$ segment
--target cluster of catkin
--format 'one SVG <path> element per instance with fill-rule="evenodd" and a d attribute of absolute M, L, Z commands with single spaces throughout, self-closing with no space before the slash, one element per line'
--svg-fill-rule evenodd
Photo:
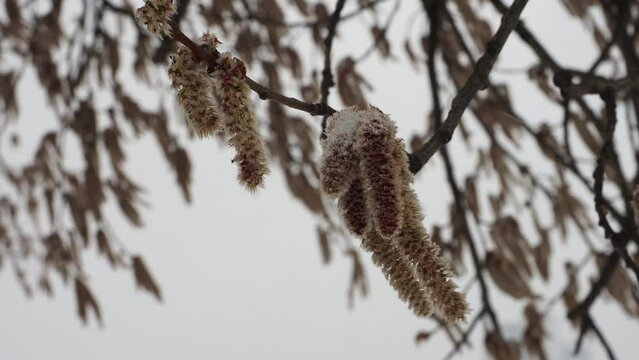
<path fill-rule="evenodd" d="M 245 81 L 246 75 L 246 68 L 243 62 L 228 53 L 219 54 L 216 58 L 215 64 L 206 63 L 189 49 L 181 45 L 171 57 L 171 63 L 168 72 L 173 87 L 177 94 L 178 102 L 185 112 L 187 124 L 193 133 L 200 137 L 211 136 L 223 130 L 229 137 L 229 145 L 235 149 L 236 154 L 233 160 L 238 165 L 238 181 L 249 190 L 254 190 L 263 185 L 265 175 L 269 172 L 264 143 L 259 133 L 250 98 L 251 90 Z M 139 22 L 147 27 L 149 31 L 159 36 L 172 36 L 171 18 L 176 12 L 171 0 L 147 0 L 145 5 L 137 10 L 136 15 Z M 219 43 L 216 37 L 207 32 L 199 40 L 199 44 L 205 52 L 214 53 Z"/>
<path fill-rule="evenodd" d="M 392 286 L 417 316 L 427 316 L 436 313 L 451 322 L 464 319 L 468 310 L 468 305 L 463 294 L 459 292 L 451 278 L 452 274 L 449 265 L 439 254 L 440 249 L 432 240 L 422 224 L 423 216 L 419 202 L 411 186 L 412 180 L 402 139 L 396 138 L 396 124 L 385 114 L 375 107 L 369 106 L 365 108 L 351 107 L 336 113 L 328 120 L 325 138 L 322 143 L 323 151 L 320 176 L 322 190 L 330 196 L 338 199 L 338 207 L 347 227 L 351 233 L 361 238 L 363 248 L 372 254 L 373 262 L 381 269 Z"/>

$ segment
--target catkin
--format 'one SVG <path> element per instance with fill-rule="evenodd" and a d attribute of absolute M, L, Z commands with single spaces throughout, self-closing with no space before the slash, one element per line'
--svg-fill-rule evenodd
<path fill-rule="evenodd" d="M 464 319 L 469 309 L 464 294 L 460 293 L 451 278 L 452 273 L 448 264 L 440 255 L 440 248 L 432 240 L 422 224 L 423 214 L 416 195 L 412 188 L 412 175 L 409 170 L 407 157 L 402 140 L 396 138 L 395 124 L 377 108 L 370 106 L 364 109 L 350 108 L 333 115 L 329 120 L 324 141 L 321 174 L 322 190 L 333 197 L 338 197 L 338 207 L 349 231 L 362 239 L 362 247 L 372 253 L 373 262 L 381 269 L 402 300 L 419 316 L 426 316 L 435 311 L 450 322 Z"/>
<path fill-rule="evenodd" d="M 369 231 L 371 226 L 370 215 L 368 212 L 362 179 L 357 177 L 352 181 L 348 190 L 342 195 L 338 201 L 338 207 L 345 222 L 347 229 L 352 233 L 360 237 Z"/>
<path fill-rule="evenodd" d="M 398 237 L 398 245 L 401 252 L 410 257 L 421 281 L 429 291 L 433 304 L 439 313 L 449 322 L 463 320 L 468 312 L 468 305 L 464 295 L 458 291 L 456 284 L 451 280 L 452 272 L 448 263 L 441 257 L 439 247 L 432 240 L 422 224 L 423 214 L 417 196 L 411 186 L 412 176 L 408 168 L 408 160 L 403 150 L 403 143 L 397 140 L 394 152 L 395 159 L 400 159 L 402 182 L 402 193 L 404 208 L 404 223 Z"/>
<path fill-rule="evenodd" d="M 183 110 L 185 111 L 187 124 L 193 133 L 200 137 L 210 136 L 214 134 L 219 130 L 221 122 L 216 103 L 213 97 L 213 91 L 205 69 L 205 65 L 198 62 L 194 59 L 191 51 L 182 45 L 171 58 L 171 64 L 168 71 L 169 76 L 172 82 L 172 86 L 177 92 L 178 101 Z"/>
<path fill-rule="evenodd" d="M 371 230 L 366 236 L 362 237 L 362 247 L 372 254 L 373 263 L 380 268 L 391 285 L 396 291 L 400 299 L 408 304 L 409 308 L 418 316 L 429 316 L 433 313 L 433 308 L 428 295 L 416 277 L 408 262 L 400 254 L 395 247 L 390 239 L 385 239 L 375 232 Z"/>
<path fill-rule="evenodd" d="M 246 70 L 244 63 L 240 60 L 233 57 L 228 53 L 220 54 L 216 67 L 212 74 L 212 78 L 215 90 L 215 95 L 225 118 L 224 124 L 230 137 L 229 143 L 236 151 L 236 155 L 233 160 L 238 166 L 238 181 L 248 189 L 253 190 L 263 185 L 264 177 L 269 171 L 264 145 L 258 131 L 255 117 L 249 97 L 250 89 L 245 82 Z"/>
<path fill-rule="evenodd" d="M 360 123 L 361 111 L 355 108 L 349 108 L 335 114 L 327 120 L 326 135 L 326 139 L 322 140 L 322 148 L 323 150 L 320 167 L 320 182 L 323 192 L 332 197 L 337 197 L 347 190 L 357 171 L 358 163 L 359 159 L 354 148 L 354 142 L 355 134 Z"/>
<path fill-rule="evenodd" d="M 176 11 L 175 7 L 171 0 L 146 0 L 145 5 L 137 9 L 135 13 L 135 18 L 141 25 L 145 26 L 148 31 L 158 36 L 165 36 L 172 37 L 172 33 L 171 20 Z"/>
<path fill-rule="evenodd" d="M 367 110 L 368 121 L 364 122 L 358 127 L 356 135 L 356 146 L 361 157 L 360 168 L 365 185 L 367 199 L 370 206 L 376 228 L 380 235 L 389 238 L 397 235 L 401 225 L 402 217 L 400 190 L 399 168 L 393 156 L 393 149 L 395 145 L 395 136 L 396 132 L 395 125 L 387 116 L 377 109 L 372 107 Z"/>

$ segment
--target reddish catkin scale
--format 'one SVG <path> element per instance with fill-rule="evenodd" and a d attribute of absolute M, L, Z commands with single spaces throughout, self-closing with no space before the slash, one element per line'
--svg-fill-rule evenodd
<path fill-rule="evenodd" d="M 379 234 L 389 238 L 397 235 L 402 222 L 399 173 L 399 169 L 393 156 L 393 149 L 395 145 L 395 136 L 396 132 L 395 125 L 389 118 L 378 109 L 371 107 L 367 111 L 368 120 L 360 125 L 356 134 L 356 147 L 361 157 L 360 170 L 365 184 L 367 199 L 374 221 L 375 226 Z"/>
<path fill-rule="evenodd" d="M 356 175 L 359 159 L 354 147 L 354 141 L 356 130 L 359 125 L 362 111 L 353 107 L 339 112 L 330 117 L 327 122 L 326 133 L 326 139 L 322 140 L 322 146 L 323 152 L 320 167 L 320 181 L 321 187 L 324 193 L 333 197 L 337 197 L 348 189 L 349 185 Z"/>
<path fill-rule="evenodd" d="M 221 122 L 216 103 L 213 97 L 213 90 L 206 72 L 205 65 L 198 62 L 194 59 L 192 53 L 185 46 L 181 46 L 171 58 L 171 64 L 169 68 L 168 73 L 172 83 L 172 87 L 177 91 L 177 97 L 180 105 L 185 112 L 187 124 L 191 130 L 196 136 L 203 137 L 214 135 L 219 130 Z"/>
<path fill-rule="evenodd" d="M 338 206 L 347 228 L 350 232 L 360 237 L 369 231 L 371 226 L 370 215 L 368 211 L 366 201 L 362 179 L 360 177 L 356 177 L 351 183 L 349 188 L 340 198 L 338 202 Z"/>
<path fill-rule="evenodd" d="M 225 119 L 224 124 L 230 137 L 229 144 L 236 149 L 236 155 L 233 160 L 238 165 L 238 181 L 249 190 L 254 190 L 263 185 L 264 177 L 269 171 L 264 144 L 258 131 L 255 116 L 250 101 L 250 89 L 245 82 L 246 69 L 242 61 L 233 57 L 228 53 L 220 55 L 218 62 L 212 74 L 213 83 L 215 88 L 215 94 Z"/>

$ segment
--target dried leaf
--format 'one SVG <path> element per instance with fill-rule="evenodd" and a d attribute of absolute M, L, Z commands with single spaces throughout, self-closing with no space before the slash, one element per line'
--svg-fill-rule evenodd
<path fill-rule="evenodd" d="M 99 306 L 95 298 L 87 286 L 79 278 L 75 278 L 75 289 L 77 305 L 77 311 L 84 324 L 86 324 L 88 320 L 88 311 L 92 310 L 98 321 L 100 324 L 102 322 L 100 310 Z"/>
<path fill-rule="evenodd" d="M 162 299 L 160 290 L 156 283 L 151 276 L 144 263 L 142 259 L 138 256 L 132 256 L 132 263 L 135 280 L 138 287 L 151 293 L 159 300 L 161 301 Z"/>
<path fill-rule="evenodd" d="M 331 251 L 330 247 L 329 236 L 327 232 L 318 226 L 317 229 L 318 242 L 319 242 L 322 259 L 324 264 L 328 264 L 331 259 Z"/>

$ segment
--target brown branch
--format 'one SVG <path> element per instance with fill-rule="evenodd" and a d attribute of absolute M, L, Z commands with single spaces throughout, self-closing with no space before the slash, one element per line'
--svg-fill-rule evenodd
<path fill-rule="evenodd" d="M 288 107 L 309 113 L 311 115 L 319 115 L 328 116 L 336 112 L 336 110 L 326 104 L 318 103 L 309 103 L 290 97 L 278 93 L 256 82 L 247 76 L 245 80 L 251 89 L 257 93 L 262 100 L 272 100 Z"/>
<path fill-rule="evenodd" d="M 575 347 L 574 351 L 574 355 L 577 355 L 579 353 L 584 337 L 588 330 L 593 330 L 595 334 L 604 348 L 610 360 L 616 360 L 616 356 L 615 356 L 611 346 L 605 338 L 602 332 L 589 314 L 587 314 L 583 320 Z"/>
<path fill-rule="evenodd" d="M 379 45 L 380 43 L 385 37 L 395 16 L 398 12 L 400 6 L 401 0 L 397 0 L 383 27 L 375 37 L 373 42 L 367 50 L 361 55 L 355 59 L 355 62 L 358 63 L 363 61 L 370 56 Z"/>
<path fill-rule="evenodd" d="M 262 100 L 271 100 L 288 107 L 309 113 L 311 115 L 320 115 L 327 116 L 336 112 L 336 110 L 326 104 L 316 103 L 309 103 L 290 97 L 280 94 L 265 86 L 260 84 L 246 76 L 245 81 L 250 88 L 257 93 Z M 173 20 L 172 25 L 172 34 L 174 39 L 190 49 L 197 58 L 207 63 L 211 69 L 215 67 L 216 61 L 219 54 L 216 49 L 208 49 L 211 51 L 206 51 L 198 45 L 181 31 L 177 23 Z"/>
<path fill-rule="evenodd" d="M 444 143 L 441 147 L 441 154 L 444 160 L 447 180 L 453 196 L 455 206 L 459 216 L 461 216 L 461 221 L 464 231 L 466 240 L 469 246 L 474 267 L 479 281 L 483 305 L 483 309 L 488 315 L 498 336 L 501 337 L 501 329 L 495 312 L 492 306 L 488 290 L 483 272 L 483 267 L 466 216 L 467 210 L 464 199 L 464 195 L 460 190 L 456 180 L 453 166 Z M 437 131 L 443 126 L 442 121 L 442 114 L 439 96 L 440 87 L 438 82 L 436 64 L 434 58 L 439 39 L 438 32 L 439 25 L 441 22 L 442 4 L 436 0 L 422 0 L 422 4 L 430 23 L 429 46 L 427 64 L 431 94 L 433 105 L 433 114 Z"/>
<path fill-rule="evenodd" d="M 593 285 L 589 293 L 582 302 L 569 311 L 568 317 L 572 319 L 587 316 L 589 309 L 597 298 L 605 286 L 620 260 L 623 256 L 627 266 L 634 270 L 636 269 L 636 265 L 630 257 L 625 248 L 633 233 L 636 233 L 636 226 L 630 225 L 630 221 L 622 222 L 622 225 L 629 227 L 630 233 L 623 232 L 619 233 L 615 233 L 612 229 L 606 217 L 608 206 L 603 195 L 604 165 L 605 160 L 612 152 L 613 137 L 616 124 L 616 107 L 613 90 L 609 90 L 601 95 L 605 103 L 608 123 L 606 131 L 603 136 L 604 140 L 604 144 L 593 175 L 595 182 L 593 190 L 595 197 L 595 206 L 599 219 L 599 224 L 604 230 L 606 237 L 611 239 L 615 250 L 609 255 L 597 281 Z M 639 281 L 639 271 L 634 271 L 638 281 Z"/>
<path fill-rule="evenodd" d="M 328 33 L 324 41 L 325 48 L 324 67 L 322 72 L 321 91 L 321 95 L 320 104 L 327 105 L 330 88 L 335 85 L 331 69 L 331 56 L 333 40 L 336 34 L 337 25 L 340 19 L 340 15 L 347 0 L 339 0 L 336 4 L 335 9 L 330 18 L 328 26 Z M 328 116 L 324 115 L 322 122 L 321 138 L 325 138 L 325 129 Z"/>
<path fill-rule="evenodd" d="M 532 185 L 542 191 L 548 199 L 552 202 L 556 201 L 556 195 L 549 189 L 538 179 L 530 172 L 527 166 L 517 159 L 517 157 L 505 148 L 496 137 L 494 131 L 486 123 L 481 120 L 481 117 L 476 107 L 470 104 L 470 109 L 482 127 L 485 133 L 496 147 L 505 154 L 508 158 L 518 169 L 523 174 L 527 174 L 531 181 Z M 456 24 L 455 20 L 446 6 L 443 6 L 443 13 L 448 21 L 456 37 L 459 42 L 464 53 L 474 65 L 476 62 L 472 53 L 462 34 Z M 491 94 L 501 99 L 502 95 L 498 92 L 493 84 L 489 82 L 489 89 Z M 459 91 L 462 85 L 457 81 L 455 81 L 455 77 L 451 75 L 451 78 L 455 86 L 457 91 Z"/>
<path fill-rule="evenodd" d="M 605 164 L 614 154 L 613 144 L 615 131 L 617 122 L 615 93 L 612 89 L 608 89 L 600 95 L 605 103 L 607 123 L 606 131 L 603 135 L 604 142 L 593 174 L 594 182 L 594 199 L 595 209 L 599 218 L 598 224 L 604 231 L 604 236 L 611 241 L 615 250 L 623 259 L 625 264 L 634 274 L 639 285 L 639 268 L 629 254 L 626 248 L 626 243 L 622 239 L 627 237 L 622 232 L 618 233 L 613 230 L 607 218 L 607 209 L 603 194 L 603 189 L 605 170 Z M 626 232 L 631 233 L 636 232 L 636 226 L 631 226 Z"/>
<path fill-rule="evenodd" d="M 505 13 L 503 17 L 499 28 L 491 40 L 487 43 L 485 52 L 479 59 L 472 73 L 462 88 L 453 99 L 450 110 L 446 119 L 431 138 L 416 152 L 410 155 L 411 172 L 417 173 L 426 163 L 434 153 L 451 140 L 453 134 L 461 119 L 462 115 L 478 91 L 484 89 L 488 86 L 488 81 L 489 75 L 505 43 L 512 31 L 517 25 L 521 14 L 528 0 L 515 0 L 511 6 Z"/>
<path fill-rule="evenodd" d="M 570 310 L 566 316 L 570 319 L 574 319 L 587 313 L 589 309 L 603 289 L 606 285 L 609 279 L 619 262 L 620 258 L 619 253 L 614 250 L 608 257 L 604 266 L 600 273 L 598 280 L 593 284 L 590 291 L 583 301 Z"/>
<path fill-rule="evenodd" d="M 467 329 L 462 333 L 462 337 L 459 341 L 455 343 L 454 347 L 449 352 L 442 360 L 449 360 L 453 358 L 457 354 L 461 348 L 461 346 L 467 342 L 470 335 L 473 331 L 475 327 L 479 322 L 479 320 L 487 313 L 483 307 L 480 311 L 473 319 L 470 323 Z"/>
<path fill-rule="evenodd" d="M 588 94 L 600 94 L 610 89 L 616 92 L 629 91 L 627 90 L 633 91 L 639 89 L 639 75 L 632 75 L 624 78 L 613 80 L 595 76 L 583 77 L 581 83 L 568 85 L 561 88 L 563 94 L 565 94 L 566 98 L 576 98 Z"/>

